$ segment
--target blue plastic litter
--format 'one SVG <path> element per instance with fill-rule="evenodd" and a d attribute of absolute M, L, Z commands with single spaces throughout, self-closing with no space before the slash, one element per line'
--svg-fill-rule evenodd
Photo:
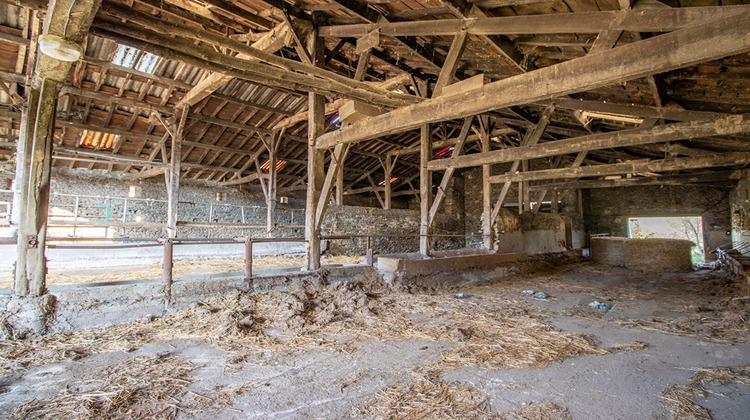
<path fill-rule="evenodd" d="M 458 293 L 454 296 L 456 296 L 456 298 L 465 298 L 468 296 L 464 293 Z"/>
<path fill-rule="evenodd" d="M 534 293 L 534 297 L 538 299 L 547 299 L 548 296 L 544 293 L 543 292 L 539 292 L 535 294 Z"/>
<path fill-rule="evenodd" d="M 534 295 L 535 291 L 533 290 L 524 290 L 520 293 L 523 295 Z"/>
<path fill-rule="evenodd" d="M 599 309 L 610 310 L 611 308 L 609 305 L 605 304 L 603 304 L 595 300 L 588 305 L 596 309 Z"/>

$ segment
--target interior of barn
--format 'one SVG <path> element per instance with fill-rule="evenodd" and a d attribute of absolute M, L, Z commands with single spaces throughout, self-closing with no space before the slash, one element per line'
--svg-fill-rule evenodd
<path fill-rule="evenodd" d="M 654 418 L 744 419 L 750 402 L 750 59 L 750 7 L 745 0 L 295 0 L 0 0 L 0 415 L 9 418 L 473 418 L 523 419 Z"/>

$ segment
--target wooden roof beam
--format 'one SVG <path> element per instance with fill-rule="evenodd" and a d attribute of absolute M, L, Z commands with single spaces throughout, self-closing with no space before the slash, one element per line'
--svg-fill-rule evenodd
<path fill-rule="evenodd" d="M 700 25 L 714 20 L 725 19 L 750 11 L 750 5 L 737 6 L 715 6 L 659 9 L 631 10 L 624 13 L 618 21 L 613 23 L 621 11 L 611 11 L 568 13 L 558 13 L 503 17 L 491 17 L 471 19 L 448 19 L 399 22 L 387 22 L 319 27 L 319 35 L 325 37 L 360 37 L 379 29 L 382 36 L 451 36 L 463 30 L 472 35 L 513 35 L 583 33 L 598 33 L 603 30 L 642 32 L 668 32 Z"/>
<path fill-rule="evenodd" d="M 496 175 L 490 178 L 492 183 L 517 182 L 556 179 L 573 179 L 585 177 L 593 177 L 641 173 L 646 172 L 660 172 L 719 167 L 727 167 L 750 164 L 750 153 L 744 152 L 708 154 L 704 156 L 694 157 L 675 158 L 658 160 L 643 159 L 611 164 L 584 166 L 576 168 L 563 168 L 534 171 L 511 174 Z"/>
<path fill-rule="evenodd" d="M 750 27 L 750 11 L 727 18 L 715 20 L 709 23 L 669 33 L 608 50 L 595 55 L 586 56 L 487 84 L 481 88 L 455 95 L 431 99 L 371 118 L 363 123 L 355 124 L 337 131 L 325 134 L 319 138 L 317 148 L 329 148 L 339 143 L 353 143 L 418 127 L 423 124 L 454 119 L 516 105 L 526 104 L 629 80 L 743 52 L 750 50 L 750 39 L 745 28 Z"/>
<path fill-rule="evenodd" d="M 657 126 L 647 129 L 639 128 L 612 132 L 592 134 L 585 136 L 554 141 L 530 146 L 504 149 L 456 157 L 449 160 L 439 160 L 430 162 L 427 167 L 431 170 L 443 170 L 451 167 L 458 168 L 500 163 L 561 155 L 578 152 L 658 143 L 695 138 L 750 132 L 750 114 L 730 116 L 714 120 L 677 123 Z"/>

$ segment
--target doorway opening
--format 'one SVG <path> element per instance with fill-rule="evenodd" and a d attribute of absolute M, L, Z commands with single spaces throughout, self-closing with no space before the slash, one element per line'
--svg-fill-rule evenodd
<path fill-rule="evenodd" d="M 628 218 L 628 238 L 652 238 L 675 239 L 682 239 L 689 240 L 696 244 L 691 250 L 693 263 L 701 263 L 705 261 L 705 251 L 703 239 L 703 231 L 702 218 L 699 216 L 685 216 L 681 217 L 640 217 Z"/>

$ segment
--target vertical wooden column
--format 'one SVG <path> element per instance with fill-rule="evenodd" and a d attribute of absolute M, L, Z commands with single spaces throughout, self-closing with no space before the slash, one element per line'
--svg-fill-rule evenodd
<path fill-rule="evenodd" d="M 420 157 L 420 210 L 421 214 L 420 225 L 420 253 L 425 256 L 429 256 L 430 252 L 429 221 L 429 215 L 431 204 L 432 181 L 431 172 L 426 168 L 432 154 L 432 143 L 429 123 L 421 126 Z"/>
<path fill-rule="evenodd" d="M 167 232 L 168 238 L 175 238 L 177 235 L 177 224 L 180 182 L 181 162 L 181 151 L 183 132 L 188 109 L 182 107 L 177 110 L 176 116 L 180 121 L 171 127 L 172 143 L 167 180 L 167 195 L 168 199 Z"/>
<path fill-rule="evenodd" d="M 22 207 L 23 198 L 28 188 L 28 178 L 25 173 L 28 173 L 28 161 L 31 155 L 30 146 L 33 142 L 34 125 L 36 120 L 36 114 L 39 101 L 39 89 L 34 89 L 29 87 L 27 93 L 27 107 L 22 108 L 22 115 L 20 125 L 19 140 L 16 146 L 16 159 L 15 178 L 13 184 L 13 189 L 14 193 L 11 213 L 11 227 L 14 231 L 12 235 L 20 238 L 18 231 L 23 214 Z"/>
<path fill-rule="evenodd" d="M 393 166 L 393 158 L 389 156 L 386 156 L 384 164 L 385 179 L 384 188 L 384 209 L 392 209 L 392 187 L 391 182 Z"/>
<path fill-rule="evenodd" d="M 517 205 L 518 209 L 518 213 L 521 214 L 523 212 L 523 208 L 524 186 L 522 182 L 517 182 L 518 192 L 518 201 Z"/>
<path fill-rule="evenodd" d="M 492 250 L 492 231 L 493 221 L 491 216 L 492 214 L 492 205 L 491 196 L 492 186 L 490 182 L 491 170 L 491 165 L 482 165 L 482 184 L 483 198 L 482 225 L 483 249 Z M 491 148 L 489 133 L 487 124 L 485 123 L 481 132 L 481 144 L 483 153 L 489 152 Z"/>
<path fill-rule="evenodd" d="M 551 195 L 551 211 L 554 215 L 559 213 L 559 191 L 555 189 L 556 190 L 552 190 Z"/>
<path fill-rule="evenodd" d="M 335 201 L 337 205 L 342 206 L 344 203 L 344 179 L 343 177 L 344 173 L 343 168 L 339 171 L 338 171 L 336 175 L 335 194 Z"/>
<path fill-rule="evenodd" d="M 269 170 L 267 192 L 266 196 L 267 214 L 267 235 L 272 237 L 272 233 L 275 229 L 276 222 L 275 218 L 275 214 L 277 199 L 277 145 L 280 139 L 277 139 L 275 135 L 274 135 L 269 138 L 270 142 L 268 150 L 269 150 Z"/>
<path fill-rule="evenodd" d="M 524 181 L 519 184 L 522 185 L 521 192 L 522 190 L 522 211 L 527 212 L 531 210 L 531 206 L 529 185 L 527 181 Z M 529 163 L 527 159 L 522 162 L 522 172 L 529 172 Z"/>
<path fill-rule="evenodd" d="M 325 98 L 321 95 L 310 92 L 308 99 L 308 161 L 307 188 L 305 222 L 306 256 L 306 270 L 316 270 L 320 268 L 320 245 L 319 230 L 316 223 L 317 206 L 323 186 L 325 174 L 324 167 L 324 151 L 315 148 L 318 137 L 324 133 L 325 125 Z M 317 35 L 317 30 L 314 30 L 309 39 L 308 48 L 314 65 L 319 66 L 323 63 L 322 51 L 322 42 Z"/>
<path fill-rule="evenodd" d="M 14 293 L 18 296 L 42 296 L 46 291 L 46 271 L 45 242 L 48 210 L 54 124 L 56 111 L 58 82 L 51 79 L 42 79 L 40 91 L 30 87 L 29 96 L 29 110 L 19 142 L 23 142 L 23 155 L 24 167 L 16 181 L 20 194 L 19 207 L 20 211 Z"/>

